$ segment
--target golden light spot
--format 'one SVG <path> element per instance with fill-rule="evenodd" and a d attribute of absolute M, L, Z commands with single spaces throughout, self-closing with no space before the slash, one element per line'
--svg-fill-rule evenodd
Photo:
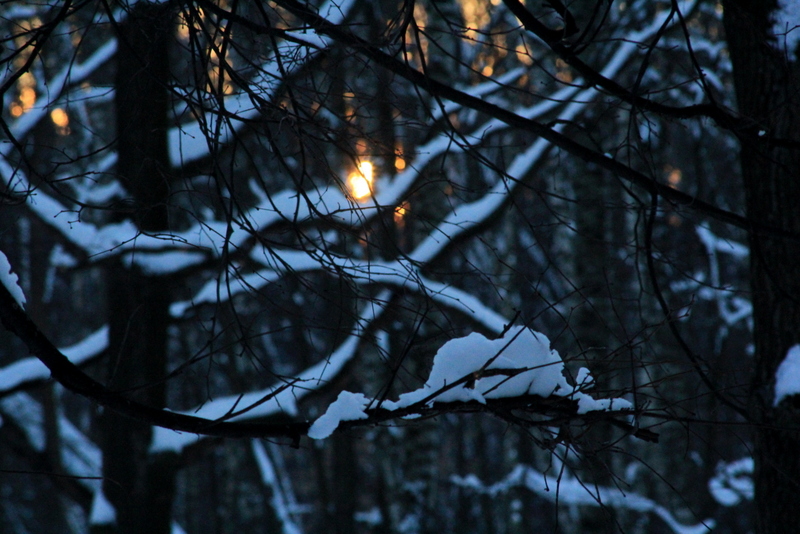
<path fill-rule="evenodd" d="M 50 116 L 54 124 L 58 127 L 65 127 L 69 125 L 69 118 L 66 112 L 61 108 L 56 108 L 51 111 Z"/>
<path fill-rule="evenodd" d="M 482 70 L 481 72 L 483 76 L 490 77 L 493 73 L 494 71 L 492 66 L 488 65 L 486 65 Z"/>
<path fill-rule="evenodd" d="M 185 20 L 182 16 L 177 28 L 178 32 L 178 37 L 181 41 L 188 42 L 190 35 L 190 30 L 189 26 L 185 21 Z"/>
<path fill-rule="evenodd" d="M 558 71 L 560 72 L 556 73 L 556 78 L 560 81 L 564 83 L 571 83 L 573 80 L 573 76 L 571 72 L 569 71 Z"/>
<path fill-rule="evenodd" d="M 668 181 L 669 185 L 673 187 L 677 187 L 680 183 L 682 179 L 682 171 L 679 169 L 673 169 L 669 171 L 668 177 Z"/>
<path fill-rule="evenodd" d="M 21 89 L 19 98 L 23 111 L 26 112 L 31 109 L 34 105 L 36 101 L 36 94 L 35 90 L 31 87 L 25 87 Z"/>
<path fill-rule="evenodd" d="M 179 24 L 178 32 L 179 38 L 185 42 L 188 42 L 190 37 L 190 29 L 188 24 L 181 24 L 180 26 Z"/>
<path fill-rule="evenodd" d="M 491 21 L 491 16 L 489 12 L 487 3 L 483 0 L 459 0 L 460 5 L 465 24 L 468 29 L 466 35 L 471 39 L 475 39 L 478 35 L 475 30 L 479 30 L 486 26 Z"/>
<path fill-rule="evenodd" d="M 426 10 L 424 6 L 421 2 L 414 2 L 414 11 L 413 15 L 416 22 L 419 27 L 424 28 L 428 23 L 428 15 Z"/>
<path fill-rule="evenodd" d="M 69 126 L 69 117 L 65 110 L 61 108 L 54 108 L 50 113 L 50 117 L 56 128 L 57 133 L 62 136 L 69 135 L 71 132 Z"/>
<path fill-rule="evenodd" d="M 22 106 L 17 103 L 12 103 L 10 107 L 10 112 L 12 116 L 16 118 L 17 117 L 21 116 L 23 114 L 23 110 Z"/>
<path fill-rule="evenodd" d="M 345 92 L 343 96 L 345 107 L 344 113 L 345 119 L 350 120 L 354 119 L 357 114 L 356 106 L 354 104 L 355 94 L 351 92 Z"/>
<path fill-rule="evenodd" d="M 404 218 L 410 208 L 410 204 L 407 202 L 403 202 L 400 206 L 396 207 L 394 213 L 394 221 L 397 226 L 401 228 L 405 226 L 405 222 Z"/>
<path fill-rule="evenodd" d="M 567 62 L 560 58 L 557 58 L 555 64 L 557 70 L 556 77 L 559 81 L 566 83 L 571 83 L 574 78 L 569 66 Z"/>
<path fill-rule="evenodd" d="M 529 66 L 533 64 L 533 60 L 524 44 L 518 44 L 515 50 L 517 55 L 518 60 L 525 65 Z"/>
<path fill-rule="evenodd" d="M 405 160 L 403 156 L 403 149 L 402 144 L 398 142 L 395 144 L 394 157 L 394 166 L 397 171 L 402 171 L 406 168 L 406 164 Z"/>
<path fill-rule="evenodd" d="M 347 183 L 351 196 L 355 199 L 360 201 L 366 199 L 372 194 L 373 174 L 373 164 L 368 161 L 363 161 L 358 164 L 358 169 L 348 177 Z"/>

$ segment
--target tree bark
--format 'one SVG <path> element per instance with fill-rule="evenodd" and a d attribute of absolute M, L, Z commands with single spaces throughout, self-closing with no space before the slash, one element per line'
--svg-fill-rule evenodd
<path fill-rule="evenodd" d="M 788 349 L 800 341 L 800 245 L 795 241 L 777 238 L 751 231 L 749 236 L 751 267 L 755 354 L 749 411 L 757 426 L 755 438 L 755 498 L 757 531 L 761 534 L 785 532 L 789 525 L 800 525 L 800 508 L 796 504 L 800 481 L 800 437 L 798 412 L 788 400 L 773 408 L 775 371 L 787 354 Z M 753 223 L 765 225 L 800 235 L 800 219 L 796 214 L 800 203 L 800 150 L 773 147 L 769 141 L 776 138 L 800 140 L 800 107 L 798 64 L 782 48 L 782 41 L 774 36 L 771 27 L 777 2 L 760 0 L 726 0 L 724 4 L 726 34 L 732 61 L 735 87 L 740 113 L 759 128 L 759 141 L 742 143 L 741 160 L 748 219 Z"/>
<path fill-rule="evenodd" d="M 118 144 L 117 171 L 131 198 L 138 227 L 142 232 L 156 232 L 168 229 L 169 162 L 166 132 L 168 112 L 168 48 L 173 22 L 168 6 L 138 3 L 121 24 L 117 57 L 116 96 Z M 157 408 L 165 406 L 165 384 L 161 381 L 166 373 L 169 288 L 165 280 L 145 275 L 123 259 L 108 266 L 109 355 L 108 384 L 111 389 L 125 392 L 130 398 Z M 117 512 L 117 532 L 121 534 L 143 533 L 166 534 L 171 531 L 171 513 L 176 459 L 165 456 L 154 457 L 148 453 L 152 431 L 150 426 L 108 410 L 102 416 L 104 475 L 104 491 Z"/>

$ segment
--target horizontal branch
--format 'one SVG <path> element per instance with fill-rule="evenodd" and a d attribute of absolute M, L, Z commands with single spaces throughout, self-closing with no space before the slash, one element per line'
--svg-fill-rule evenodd
<path fill-rule="evenodd" d="M 6 328 L 20 339 L 34 356 L 40 359 L 50 370 L 54 379 L 66 388 L 116 412 L 142 422 L 171 430 L 209 436 L 232 437 L 290 438 L 296 446 L 303 435 L 307 435 L 311 424 L 306 421 L 282 422 L 230 422 L 222 420 L 232 413 L 230 409 L 221 419 L 208 419 L 157 408 L 140 403 L 108 388 L 87 375 L 55 347 L 17 303 L 5 285 L 0 284 L 0 319 Z M 471 401 L 446 403 L 418 404 L 393 410 L 378 407 L 366 410 L 368 418 L 354 421 L 344 421 L 339 425 L 341 430 L 375 425 L 412 416 L 419 417 L 430 417 L 451 413 L 465 413 L 486 412 L 501 416 L 503 412 L 513 410 L 545 417 L 542 421 L 529 421 L 514 416 L 512 423 L 535 426 L 564 424 L 576 420 L 592 421 L 605 420 L 639 438 L 649 441 L 657 441 L 657 434 L 649 430 L 639 428 L 617 418 L 633 415 L 632 411 L 578 413 L 578 401 L 568 398 L 549 397 L 545 398 L 535 395 L 490 399 L 485 403 Z M 275 394 L 283 390 L 279 387 Z"/>

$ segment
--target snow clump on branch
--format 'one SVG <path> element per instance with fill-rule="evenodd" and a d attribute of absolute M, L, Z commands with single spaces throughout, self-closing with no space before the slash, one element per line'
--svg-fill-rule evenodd
<path fill-rule="evenodd" d="M 24 309 L 24 305 L 26 302 L 26 298 L 22 290 L 19 285 L 17 274 L 13 273 L 10 263 L 4 253 L 0 250 L 0 281 L 10 293 L 19 306 Z"/>
<path fill-rule="evenodd" d="M 578 402 L 577 415 L 593 411 L 632 410 L 631 403 L 621 398 L 595 399 L 582 391 L 591 386 L 593 380 L 588 370 L 583 367 L 578 373 L 577 386 L 570 386 L 564 375 L 564 362 L 558 353 L 550 348 L 550 341 L 545 335 L 523 327 L 513 327 L 500 339 L 491 340 L 478 333 L 449 341 L 441 347 L 434 358 L 433 366 L 427 382 L 420 389 L 400 395 L 398 401 L 383 401 L 381 408 L 392 411 L 408 408 L 419 403 L 428 406 L 433 403 L 478 402 L 484 404 L 490 399 L 509 398 L 527 395 L 567 397 Z M 338 398 L 311 427 L 308 435 L 315 439 L 324 439 L 333 433 L 340 422 L 367 418 L 365 411 L 374 402 L 361 394 L 342 392 Z"/>

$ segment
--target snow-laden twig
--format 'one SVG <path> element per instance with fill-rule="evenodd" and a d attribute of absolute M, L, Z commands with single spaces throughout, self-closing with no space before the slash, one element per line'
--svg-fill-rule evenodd
<path fill-rule="evenodd" d="M 425 384 L 417 390 L 401 394 L 397 401 L 369 399 L 362 394 L 344 391 L 311 426 L 307 434 L 314 439 L 324 439 L 331 435 L 343 421 L 360 421 L 379 414 L 370 412 L 373 406 L 385 420 L 392 418 L 392 412 L 401 412 L 403 417 L 420 414 L 436 404 L 461 403 L 475 403 L 486 405 L 491 400 L 524 398 L 531 396 L 543 399 L 568 399 L 572 407 L 572 415 L 579 416 L 596 411 L 632 414 L 633 405 L 623 398 L 595 399 L 583 391 L 592 381 L 588 369 L 581 369 L 582 382 L 572 387 L 564 376 L 564 362 L 555 350 L 551 350 L 548 338 L 544 335 L 521 326 L 510 327 L 502 338 L 490 340 L 477 333 L 449 341 L 441 347 L 434 358 L 432 370 Z"/>

